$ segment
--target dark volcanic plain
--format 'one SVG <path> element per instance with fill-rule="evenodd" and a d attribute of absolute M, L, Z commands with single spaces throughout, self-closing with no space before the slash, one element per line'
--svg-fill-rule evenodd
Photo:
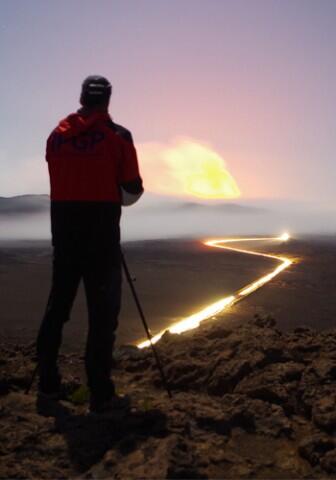
<path fill-rule="evenodd" d="M 211 303 L 230 294 L 276 267 L 276 262 L 268 259 L 206 247 L 198 240 L 182 240 L 139 241 L 125 243 L 123 249 L 148 321 L 153 333 L 167 327 L 173 322 L 192 314 Z M 306 237 L 301 239 L 294 239 L 287 243 L 267 242 L 233 244 L 238 247 L 286 255 L 294 259 L 294 264 L 264 287 L 229 310 L 224 315 L 224 322 L 238 322 L 250 319 L 255 314 L 272 314 L 277 320 L 280 329 L 289 329 L 304 324 L 320 329 L 334 326 L 336 307 L 335 287 L 336 241 L 331 237 Z M 0 244 L 0 324 L 2 336 L 7 339 L 32 341 L 35 337 L 45 308 L 51 282 L 51 249 L 48 242 L 38 241 L 2 242 Z M 144 331 L 127 284 L 124 277 L 122 306 L 117 337 L 118 344 L 133 343 L 144 337 Z M 84 347 L 87 325 L 86 301 L 81 283 L 70 321 L 64 328 L 64 350 L 79 350 Z"/>
<path fill-rule="evenodd" d="M 152 241 L 129 242 L 123 245 L 123 250 L 130 270 L 135 281 L 135 286 L 148 321 L 153 332 L 160 331 L 171 323 L 195 312 L 210 303 L 232 292 L 273 266 L 274 262 L 266 259 L 207 248 L 198 240 Z M 18 338 L 22 336 L 29 341 L 33 339 L 41 320 L 49 292 L 51 277 L 51 249 L 47 242 L 30 241 L 32 242 L 9 242 L 0 244 L 0 280 L 1 330 L 7 338 Z M 129 285 L 124 277 L 122 307 L 117 338 L 119 344 L 132 343 L 142 338 L 144 334 L 143 327 L 130 292 Z M 87 324 L 86 304 L 83 285 L 81 284 L 70 321 L 65 327 L 64 336 L 64 349 L 82 349 L 85 343 Z"/>

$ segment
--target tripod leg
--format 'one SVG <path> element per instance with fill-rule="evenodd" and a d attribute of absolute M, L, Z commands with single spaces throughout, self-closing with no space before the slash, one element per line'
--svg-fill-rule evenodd
<path fill-rule="evenodd" d="M 38 369 L 38 364 L 37 364 L 32 374 L 30 382 L 25 391 L 26 396 L 28 394 L 29 394 L 31 388 L 35 379 Z"/>
<path fill-rule="evenodd" d="M 152 342 L 152 336 L 149 329 L 139 300 L 133 284 L 132 279 L 127 266 L 127 265 L 123 254 L 121 250 L 121 258 L 126 277 L 128 282 L 135 301 L 137 307 L 144 327 L 153 352 L 154 357 L 159 371 L 162 379 L 163 384 L 165 387 L 169 398 L 172 398 L 172 394 L 166 377 L 164 371 L 159 355 Z"/>

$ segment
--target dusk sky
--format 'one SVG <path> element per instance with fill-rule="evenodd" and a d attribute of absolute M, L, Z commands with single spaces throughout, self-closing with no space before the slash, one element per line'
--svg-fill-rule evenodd
<path fill-rule="evenodd" d="M 88 74 L 102 74 L 109 78 L 113 86 L 110 112 L 114 120 L 132 130 L 147 190 L 177 195 L 185 191 L 184 181 L 190 170 L 198 189 L 207 188 L 207 174 L 217 176 L 216 191 L 224 185 L 223 198 L 235 198 L 240 194 L 242 199 L 263 198 L 305 200 L 327 206 L 335 204 L 336 96 L 336 0 L 109 0 L 88 1 L 0 0 L 1 118 L 0 159 L 1 163 L 0 196 L 28 193 L 47 193 L 49 188 L 44 152 L 46 138 L 61 118 L 77 109 L 81 83 Z"/>

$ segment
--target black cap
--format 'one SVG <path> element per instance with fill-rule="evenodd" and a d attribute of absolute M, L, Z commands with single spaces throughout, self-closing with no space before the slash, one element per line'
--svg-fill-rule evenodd
<path fill-rule="evenodd" d="M 80 99 L 80 103 L 84 106 L 90 107 L 108 105 L 112 91 L 112 87 L 109 81 L 104 77 L 97 75 L 93 75 L 86 78 L 82 84 L 82 89 Z"/>

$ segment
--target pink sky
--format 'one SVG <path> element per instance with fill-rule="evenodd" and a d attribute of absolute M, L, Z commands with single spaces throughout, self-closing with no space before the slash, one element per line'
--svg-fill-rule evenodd
<path fill-rule="evenodd" d="M 152 0 L 100 0 L 97 4 L 88 0 L 23 2 L 18 0 L 3 0 L 0 24 L 0 51 L 3 73 L 0 78 L 2 100 L 0 161 L 3 168 L 0 183 L 0 196 L 21 193 L 39 193 L 48 191 L 48 181 L 43 156 L 46 137 L 59 119 L 77 108 L 81 81 L 90 73 L 106 74 L 114 88 L 110 111 L 115 121 L 124 125 L 132 131 L 139 153 L 139 160 L 149 184 L 153 183 L 147 157 L 140 155 L 146 145 L 159 144 L 164 149 L 181 137 L 191 138 L 194 143 L 206 144 L 221 157 L 227 170 L 235 180 L 243 198 L 262 197 L 307 200 L 328 204 L 336 202 L 334 182 L 336 171 L 335 163 L 336 125 L 335 106 L 336 62 L 334 53 L 336 2 L 329 0 L 224 0 L 220 1 L 178 0 L 163 2 Z M 166 171 L 159 154 L 157 170 Z"/>

